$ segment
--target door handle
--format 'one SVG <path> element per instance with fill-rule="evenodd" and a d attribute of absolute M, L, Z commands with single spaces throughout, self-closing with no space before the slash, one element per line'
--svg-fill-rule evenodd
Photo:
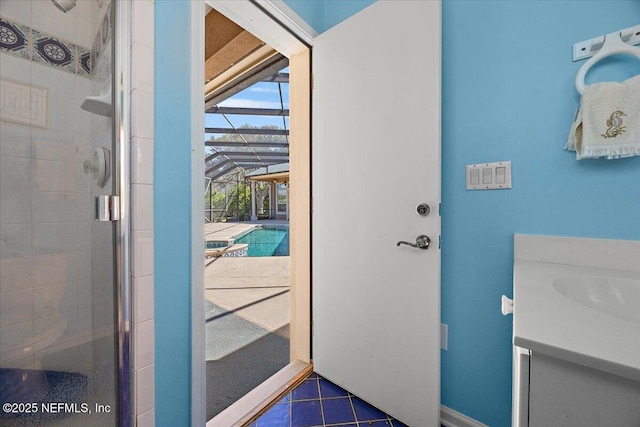
<path fill-rule="evenodd" d="M 416 243 L 412 243 L 404 241 L 400 241 L 397 243 L 397 247 L 403 244 L 406 245 L 423 250 L 425 250 L 429 248 L 431 243 L 431 241 L 429 237 L 425 235 L 419 235 L 416 239 Z"/>

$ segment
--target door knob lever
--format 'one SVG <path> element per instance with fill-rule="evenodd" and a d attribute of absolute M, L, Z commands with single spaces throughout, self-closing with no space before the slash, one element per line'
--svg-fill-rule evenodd
<path fill-rule="evenodd" d="M 431 243 L 431 241 L 429 237 L 425 235 L 419 235 L 416 239 L 416 243 L 412 243 L 405 241 L 399 241 L 397 242 L 397 246 L 404 245 L 402 244 L 406 245 L 423 250 L 425 250 L 429 248 Z"/>

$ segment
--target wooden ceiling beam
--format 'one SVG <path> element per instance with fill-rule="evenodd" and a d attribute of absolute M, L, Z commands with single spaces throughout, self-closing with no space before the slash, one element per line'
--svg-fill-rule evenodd
<path fill-rule="evenodd" d="M 243 28 L 227 18 L 215 9 L 212 9 L 205 17 L 205 60 L 209 58 L 221 49 L 244 30 Z"/>
<path fill-rule="evenodd" d="M 244 58 L 264 45 L 262 41 L 248 32 L 244 30 L 236 36 L 224 46 L 210 56 L 205 61 L 205 82 L 209 81 L 242 60 Z"/>

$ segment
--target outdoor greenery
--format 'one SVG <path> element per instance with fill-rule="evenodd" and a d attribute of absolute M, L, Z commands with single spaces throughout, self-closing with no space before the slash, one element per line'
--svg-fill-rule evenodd
<path fill-rule="evenodd" d="M 216 181 L 211 183 L 212 187 L 211 192 L 207 191 L 205 195 L 205 208 L 214 210 L 210 220 L 217 221 L 224 219 L 230 219 L 249 220 L 251 215 L 251 199 L 250 184 L 246 181 L 242 170 L 237 170 Z M 257 208 L 256 212 L 259 217 L 265 215 L 269 215 L 269 196 L 270 184 L 262 182 L 256 182 L 256 204 Z"/>
<path fill-rule="evenodd" d="M 233 218 L 241 220 L 249 219 L 251 210 L 250 209 L 251 196 L 250 193 L 250 186 L 245 182 L 244 171 L 237 170 L 211 183 L 211 191 L 205 192 L 205 209 L 213 209 L 213 216 L 210 220 L 217 221 L 229 218 Z"/>

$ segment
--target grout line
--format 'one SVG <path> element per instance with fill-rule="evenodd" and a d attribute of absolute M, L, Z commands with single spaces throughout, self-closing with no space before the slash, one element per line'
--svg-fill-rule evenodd
<path fill-rule="evenodd" d="M 326 427 L 326 425 L 323 406 L 321 393 L 320 388 L 320 383 L 319 378 L 315 378 L 314 380 L 315 380 L 317 386 L 320 408 L 321 412 L 322 424 L 323 427 Z"/>
<path fill-rule="evenodd" d="M 289 408 L 289 427 L 293 427 L 293 413 L 292 415 L 293 400 L 292 396 L 293 394 L 293 390 L 290 390 L 288 393 L 289 398 L 287 404 L 288 402 Z"/>
<path fill-rule="evenodd" d="M 356 426 L 359 427 L 360 425 L 355 409 L 352 399 L 352 394 L 350 393 L 348 393 L 348 397 L 351 408 L 353 413 Z"/>
<path fill-rule="evenodd" d="M 320 399 L 325 400 L 330 400 L 343 399 L 349 397 L 346 395 L 342 396 L 333 396 L 323 397 Z M 317 400 L 320 398 L 303 398 L 305 399 L 301 399 L 291 400 L 293 401 L 300 402 Z"/>

